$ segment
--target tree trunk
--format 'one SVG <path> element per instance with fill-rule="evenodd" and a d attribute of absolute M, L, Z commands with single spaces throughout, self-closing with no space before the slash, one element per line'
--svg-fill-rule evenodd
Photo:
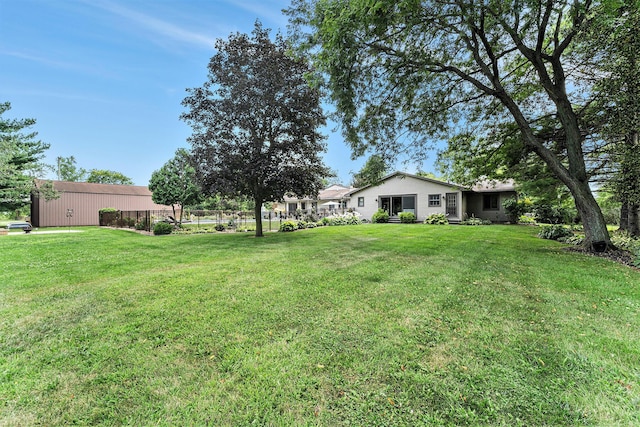
<path fill-rule="evenodd" d="M 585 236 L 584 246 L 588 249 L 595 252 L 603 252 L 613 247 L 610 240 L 610 237 L 603 214 L 589 187 L 588 182 L 574 183 L 575 189 L 569 188 L 574 197 L 576 207 L 580 215 L 584 230 Z"/>
<path fill-rule="evenodd" d="M 262 200 L 255 199 L 255 205 L 254 210 L 255 220 L 256 226 L 255 237 L 263 237 L 262 222 L 261 208 L 262 206 Z"/>
<path fill-rule="evenodd" d="M 559 118 L 566 133 L 565 142 L 569 164 L 566 168 L 559 157 L 545 146 L 538 138 L 514 100 L 504 93 L 500 93 L 498 97 L 511 112 L 524 136 L 525 143 L 529 145 L 538 156 L 546 163 L 556 176 L 568 189 L 572 195 L 583 224 L 585 235 L 584 245 L 587 250 L 598 252 L 602 252 L 612 248 L 609 234 L 603 214 L 590 188 L 582 148 L 582 142 L 577 118 L 568 101 L 564 86 L 547 88 L 557 105 Z"/>
<path fill-rule="evenodd" d="M 620 223 L 619 230 L 624 231 L 628 231 L 629 229 L 629 205 L 627 200 L 626 199 L 622 201 L 620 211 Z"/>
<path fill-rule="evenodd" d="M 636 204 L 629 204 L 628 219 L 628 230 L 627 230 L 632 237 L 640 237 L 640 221 L 639 216 L 640 205 Z"/>

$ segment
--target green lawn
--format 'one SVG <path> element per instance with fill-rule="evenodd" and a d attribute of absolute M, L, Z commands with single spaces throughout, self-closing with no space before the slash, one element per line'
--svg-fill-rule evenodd
<path fill-rule="evenodd" d="M 494 225 L 483 227 L 372 224 L 359 226 L 327 227 L 288 233 L 268 233 L 261 240 L 244 233 L 193 235 L 145 236 L 122 230 L 87 228 L 81 233 L 0 235 L 0 425 L 122 424 L 137 425 L 528 425 L 640 425 L 640 272 L 604 259 L 564 251 L 561 243 L 535 238 L 536 227 Z"/>

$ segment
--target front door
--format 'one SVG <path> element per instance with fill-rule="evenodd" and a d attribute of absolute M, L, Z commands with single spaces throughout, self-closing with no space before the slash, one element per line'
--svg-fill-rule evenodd
<path fill-rule="evenodd" d="M 457 217 L 458 216 L 457 209 L 457 193 L 446 193 L 446 212 L 447 216 L 453 217 Z"/>

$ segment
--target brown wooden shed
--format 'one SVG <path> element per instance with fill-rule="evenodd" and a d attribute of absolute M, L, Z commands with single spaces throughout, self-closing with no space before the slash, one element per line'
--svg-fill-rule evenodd
<path fill-rule="evenodd" d="M 99 210 L 103 208 L 113 208 L 124 211 L 145 210 L 170 210 L 171 206 L 159 205 L 152 201 L 152 192 L 146 187 L 140 186 L 101 184 L 79 182 L 52 181 L 54 189 L 60 193 L 60 198 L 48 201 L 38 195 L 37 191 L 31 195 L 31 222 L 34 227 L 77 226 L 90 226 L 99 225 Z M 48 180 L 36 180 L 36 189 Z"/>

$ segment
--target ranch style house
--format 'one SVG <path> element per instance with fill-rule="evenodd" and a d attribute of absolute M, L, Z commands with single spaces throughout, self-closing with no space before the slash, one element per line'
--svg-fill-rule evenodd
<path fill-rule="evenodd" d="M 418 222 L 423 222 L 430 214 L 445 213 L 450 223 L 457 223 L 469 217 L 487 219 L 493 222 L 508 222 L 509 218 L 502 205 L 504 200 L 517 197 L 514 181 L 498 182 L 483 181 L 470 188 L 455 184 L 402 172 L 395 172 L 386 176 L 377 184 L 356 189 L 335 185 L 319 193 L 317 200 L 309 198 L 285 198 L 286 212 L 290 214 L 315 212 L 321 214 L 351 210 L 360 213 L 364 219 L 370 219 L 379 208 L 389 212 L 391 222 L 396 220 L 400 212 L 413 212 Z"/>

